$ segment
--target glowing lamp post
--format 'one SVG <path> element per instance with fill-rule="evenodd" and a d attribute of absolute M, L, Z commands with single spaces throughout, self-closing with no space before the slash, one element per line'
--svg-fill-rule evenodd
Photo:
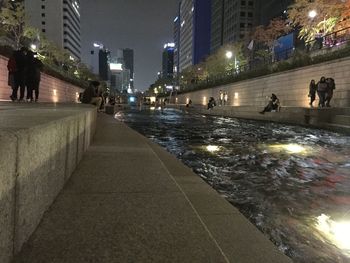
<path fill-rule="evenodd" d="M 308 16 L 312 19 L 313 19 L 317 16 L 317 12 L 315 10 L 311 10 L 310 12 L 309 10 Z"/>

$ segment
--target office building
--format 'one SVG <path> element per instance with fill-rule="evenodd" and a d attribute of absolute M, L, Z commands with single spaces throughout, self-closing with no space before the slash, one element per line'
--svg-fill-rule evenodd
<path fill-rule="evenodd" d="M 255 26 L 259 24 L 259 19 L 258 4 L 259 0 L 212 0 L 211 7 L 211 44 L 210 50 L 212 54 L 221 47 L 226 44 L 244 40 Z"/>
<path fill-rule="evenodd" d="M 180 4 L 180 24 L 179 59 L 179 70 L 180 72 L 192 65 L 198 64 L 200 62 L 210 53 L 210 20 L 211 0 L 183 0 Z"/>
<path fill-rule="evenodd" d="M 174 54 L 175 44 L 173 43 L 168 43 L 164 45 L 164 48 L 162 56 L 162 76 L 163 78 L 172 79 L 174 76 Z"/>
<path fill-rule="evenodd" d="M 257 7 L 260 11 L 260 17 L 259 24 L 264 25 L 268 25 L 270 21 L 274 18 L 283 16 L 287 16 L 286 11 L 287 13 L 288 8 L 293 2 L 293 0 L 267 0 L 263 1 L 257 1 L 258 7 Z"/>
<path fill-rule="evenodd" d="M 110 51 L 106 49 L 102 48 L 99 50 L 98 57 L 99 57 L 98 62 L 99 67 L 98 74 L 101 80 L 108 81 L 110 78 Z"/>
<path fill-rule="evenodd" d="M 174 67 L 173 71 L 176 77 L 179 71 L 179 57 L 180 39 L 180 4 L 179 6 L 178 15 L 175 17 L 174 22 L 174 37 L 173 35 L 175 47 L 174 48 Z"/>
<path fill-rule="evenodd" d="M 80 0 L 52 0 L 48 1 L 38 0 L 25 0 L 25 12 L 29 19 L 29 24 L 34 27 L 39 29 L 46 37 L 49 40 L 55 43 L 59 47 L 68 51 L 75 59 L 80 59 L 81 55 L 81 45 L 80 22 Z"/>
<path fill-rule="evenodd" d="M 134 87 L 134 51 L 133 49 L 125 48 L 127 49 L 123 49 L 123 64 L 125 69 L 129 71 L 129 76 L 130 86 L 133 91 Z"/>

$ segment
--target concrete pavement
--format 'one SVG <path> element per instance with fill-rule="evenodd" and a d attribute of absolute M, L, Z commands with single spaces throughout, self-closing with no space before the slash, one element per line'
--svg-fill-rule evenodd
<path fill-rule="evenodd" d="M 274 263 L 293 262 L 279 251 L 275 246 L 232 206 L 201 179 L 174 157 L 158 146 L 123 124 L 104 114 L 99 114 L 96 133 L 94 140 L 67 184 L 54 203 L 45 214 L 39 226 L 14 261 L 27 263 L 52 262 L 78 263 L 83 262 L 209 262 L 237 262 L 242 263 L 265 262 Z"/>

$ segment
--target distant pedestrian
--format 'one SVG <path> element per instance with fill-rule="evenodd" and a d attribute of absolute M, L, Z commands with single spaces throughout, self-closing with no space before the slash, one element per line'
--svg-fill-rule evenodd
<path fill-rule="evenodd" d="M 319 102 L 318 106 L 321 107 L 325 107 L 325 98 L 328 86 L 325 77 L 321 77 L 321 78 L 317 85 L 317 93 L 319 98 Z"/>
<path fill-rule="evenodd" d="M 328 78 L 326 79 L 327 85 L 327 87 L 325 99 L 325 106 L 327 107 L 331 107 L 330 102 L 332 100 L 334 89 L 336 88 L 335 85 L 335 80 L 332 78 Z"/>
<path fill-rule="evenodd" d="M 227 105 L 228 99 L 228 93 L 226 92 L 224 92 L 224 105 Z"/>
<path fill-rule="evenodd" d="M 31 101 L 33 101 L 37 102 L 39 97 L 39 89 L 41 77 L 41 71 L 43 67 L 43 63 L 37 58 L 34 56 L 37 54 L 31 51 L 28 51 L 27 56 L 27 67 L 26 76 L 27 96 L 27 101 L 33 102 Z M 33 91 L 35 94 L 35 101 L 33 98 Z"/>
<path fill-rule="evenodd" d="M 310 97 L 310 104 L 309 102 L 310 107 L 313 107 L 313 102 L 315 101 L 316 95 L 317 87 L 316 83 L 314 79 L 312 79 L 309 85 L 309 92 L 308 97 Z"/>
<path fill-rule="evenodd" d="M 18 88 L 20 88 L 20 96 L 19 101 L 23 101 L 24 97 L 25 89 L 25 82 L 27 66 L 27 60 L 26 55 L 28 50 L 24 47 L 23 47 L 19 50 L 14 52 L 14 58 L 16 66 L 16 69 L 13 76 L 13 89 L 12 94 L 10 97 L 12 101 L 16 101 L 17 99 Z"/>
<path fill-rule="evenodd" d="M 219 92 L 219 105 L 222 106 L 223 105 L 224 95 L 223 91 L 221 89 Z"/>
<path fill-rule="evenodd" d="M 14 81 L 15 74 L 17 70 L 15 57 L 13 53 L 12 55 L 9 59 L 7 64 L 8 74 L 8 85 L 13 89 L 15 85 L 15 79 Z"/>
<path fill-rule="evenodd" d="M 100 107 L 102 102 L 102 98 L 100 97 L 98 97 L 98 95 L 96 92 L 96 88 L 98 88 L 100 84 L 98 81 L 92 81 L 88 87 L 84 90 L 82 98 L 82 103 L 87 104 L 93 104 L 97 106 L 98 111 L 100 111 Z"/>

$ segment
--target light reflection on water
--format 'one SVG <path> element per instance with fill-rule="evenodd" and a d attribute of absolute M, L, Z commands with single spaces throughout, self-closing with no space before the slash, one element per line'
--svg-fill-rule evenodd
<path fill-rule="evenodd" d="M 125 121 L 128 125 L 164 147 L 180 159 L 234 205 L 284 252 L 296 262 L 350 262 L 350 251 L 342 248 L 326 233 L 319 228 L 319 220 L 323 214 L 335 221 L 350 221 L 350 137 L 335 133 L 305 128 L 279 124 L 186 114 L 173 110 L 161 111 L 128 111 L 118 115 L 120 120 Z"/>

